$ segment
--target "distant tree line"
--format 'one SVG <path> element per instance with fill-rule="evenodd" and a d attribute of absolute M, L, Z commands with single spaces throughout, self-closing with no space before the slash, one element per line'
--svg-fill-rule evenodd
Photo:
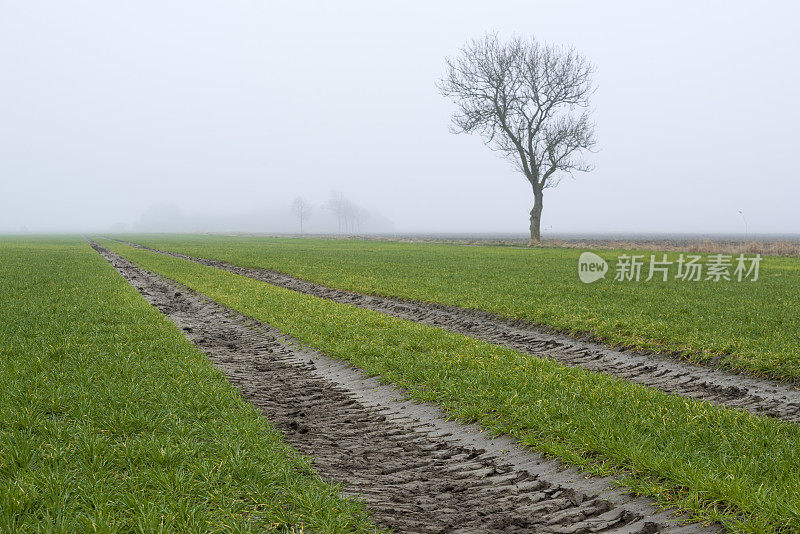
<path fill-rule="evenodd" d="M 344 197 L 341 192 L 333 191 L 329 200 L 320 206 L 320 208 L 330 210 L 337 222 L 337 226 L 339 234 L 353 234 L 361 232 L 362 226 L 369 217 L 368 212 L 357 204 Z M 315 207 L 303 197 L 300 196 L 295 198 L 291 205 L 291 210 L 298 222 L 300 234 L 304 234 L 306 225 Z"/>

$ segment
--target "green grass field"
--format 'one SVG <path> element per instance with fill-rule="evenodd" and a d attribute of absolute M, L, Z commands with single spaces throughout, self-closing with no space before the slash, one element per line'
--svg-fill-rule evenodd
<path fill-rule="evenodd" d="M 565 366 L 438 329 L 295 292 L 210 267 L 114 243 L 103 242 L 133 261 L 197 290 L 223 304 L 268 323 L 307 344 L 407 388 L 417 398 L 438 403 L 460 420 L 476 421 L 490 430 L 515 436 L 535 449 L 600 474 L 617 474 L 628 487 L 707 520 L 719 520 L 734 532 L 800 531 L 800 426 L 670 395 L 605 375 Z M 360 265 L 359 256 L 367 246 L 380 250 L 418 250 L 413 248 L 366 244 L 353 250 L 353 264 Z M 495 251 L 463 249 L 463 254 L 494 257 Z M 544 252 L 556 266 L 562 264 L 553 251 Z M 434 248 L 458 257 L 462 249 Z M 199 239 L 190 251 L 200 256 Z M 325 254 L 319 255 L 320 265 L 326 265 Z M 534 251 L 512 252 L 527 257 Z M 314 241 L 307 246 L 325 248 Z M 216 249 L 205 255 L 220 255 Z M 332 253 L 338 263 L 342 256 Z"/>
<path fill-rule="evenodd" d="M 84 241 L 77 239 L 5 239 L 0 240 L 0 532 L 261 532 L 265 531 L 364 532 L 373 531 L 362 505 L 347 499 L 313 473 L 309 461 L 287 446 L 279 432 L 236 393 L 219 371 L 165 318 Z"/>
<path fill-rule="evenodd" d="M 613 282 L 610 278 L 587 285 L 580 282 L 576 273 L 580 251 L 565 249 L 541 249 L 307 239 L 290 239 L 208 236 L 149 236 L 126 237 L 149 246 L 224 261 L 248 267 L 268 268 L 341 289 L 434 302 L 490 311 L 506 316 L 523 319 L 573 333 L 589 334 L 612 344 L 654 351 L 680 354 L 696 362 L 711 362 L 738 371 L 795 381 L 800 379 L 800 313 L 796 310 L 800 297 L 800 259 L 767 257 L 762 263 L 758 282 L 691 282 L 669 281 Z M 612 265 L 620 251 L 596 251 Z M 654 252 L 641 251 L 647 258 Z"/>

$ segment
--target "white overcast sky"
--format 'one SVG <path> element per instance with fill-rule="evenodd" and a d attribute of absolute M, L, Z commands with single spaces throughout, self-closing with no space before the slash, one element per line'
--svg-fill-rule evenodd
<path fill-rule="evenodd" d="M 193 216 L 225 217 L 271 210 L 280 214 L 298 194 L 320 206 L 334 190 L 392 221 L 396 231 L 525 232 L 532 198 L 528 183 L 476 137 L 449 133 L 452 103 L 438 94 L 434 83 L 443 73 L 443 60 L 469 39 L 490 32 L 573 45 L 597 66 L 593 104 L 599 150 L 588 158 L 597 169 L 564 182 L 545 196 L 543 227 L 546 232 L 743 232 L 743 212 L 751 233 L 800 233 L 800 175 L 797 164 L 800 93 L 800 8 L 796 2 L 704 1 L 635 2 L 341 1 L 42 1 L 0 0 L 0 231 L 100 230 L 121 224 L 133 229 L 147 210 L 174 209 Z"/>

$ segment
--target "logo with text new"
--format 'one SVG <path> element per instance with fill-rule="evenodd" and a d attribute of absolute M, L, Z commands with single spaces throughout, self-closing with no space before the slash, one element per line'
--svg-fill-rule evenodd
<path fill-rule="evenodd" d="M 583 252 L 579 258 L 578 267 L 578 272 L 580 280 L 584 283 L 588 284 L 605 277 L 608 270 L 608 263 L 598 255 L 591 252 Z"/>

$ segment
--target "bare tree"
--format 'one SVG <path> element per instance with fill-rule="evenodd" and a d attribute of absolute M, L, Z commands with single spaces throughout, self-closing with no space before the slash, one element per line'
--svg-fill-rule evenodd
<path fill-rule="evenodd" d="M 589 119 L 588 106 L 592 88 L 593 65 L 572 49 L 543 44 L 533 39 L 528 41 L 518 38 L 502 43 L 496 35 L 487 35 L 481 39 L 472 40 L 463 47 L 456 58 L 446 58 L 447 74 L 437 85 L 444 96 L 451 97 L 459 109 L 452 117 L 454 133 L 479 133 L 489 147 L 502 153 L 521 171 L 532 186 L 534 202 L 530 215 L 530 239 L 539 244 L 544 189 L 557 185 L 562 177 L 577 171 L 588 171 L 592 168 L 580 158 L 583 150 L 595 145 L 594 126 Z"/>
<path fill-rule="evenodd" d="M 333 212 L 337 220 L 339 234 L 342 234 L 343 227 L 346 228 L 346 223 L 347 207 L 348 201 L 346 200 L 341 192 L 333 191 L 331 193 L 331 197 L 326 206 L 328 208 Z"/>
<path fill-rule="evenodd" d="M 331 197 L 326 206 L 333 212 L 337 219 L 339 233 L 360 233 L 362 224 L 368 217 L 368 213 L 358 205 L 349 200 L 340 192 L 336 191 L 331 191 Z"/>
<path fill-rule="evenodd" d="M 304 223 L 309 217 L 312 210 L 312 206 L 302 197 L 296 197 L 293 202 L 291 207 L 293 212 L 298 219 L 300 228 L 300 233 L 303 234 Z"/>

